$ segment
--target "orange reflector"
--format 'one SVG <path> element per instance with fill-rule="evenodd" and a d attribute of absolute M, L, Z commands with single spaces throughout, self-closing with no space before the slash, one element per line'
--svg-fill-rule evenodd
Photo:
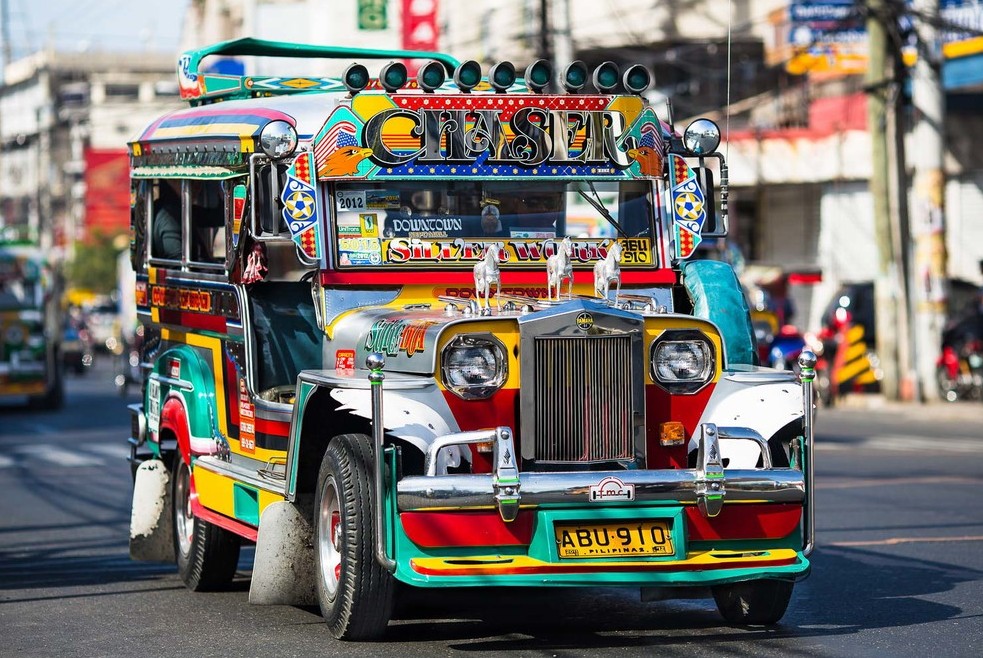
<path fill-rule="evenodd" d="M 678 421 L 665 422 L 660 424 L 660 442 L 662 446 L 670 446 L 683 445 L 686 440 L 684 425 Z"/>
<path fill-rule="evenodd" d="M 476 444 L 477 452 L 482 453 L 493 453 L 493 442 L 483 442 Z"/>

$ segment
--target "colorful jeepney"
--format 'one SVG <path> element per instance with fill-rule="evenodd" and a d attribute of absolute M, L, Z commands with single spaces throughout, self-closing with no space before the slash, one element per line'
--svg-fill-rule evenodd
<path fill-rule="evenodd" d="M 64 394 L 60 348 L 61 342 L 60 309 L 55 277 L 50 263 L 39 248 L 25 243 L 0 242 L 0 398 L 26 398 L 30 406 L 45 409 L 59 408 L 63 404 Z"/>
<path fill-rule="evenodd" d="M 249 599 L 258 604 L 318 604 L 334 637 L 365 640 L 385 632 L 398 583 L 419 588 L 547 585 L 636 587 L 649 599 L 705 592 L 732 624 L 772 624 L 782 618 L 796 581 L 808 575 L 813 536 L 811 354 L 803 355 L 801 375 L 758 367 L 747 305 L 731 266 L 693 257 L 700 242 L 726 233 L 726 168 L 716 148 L 721 135 L 712 121 L 697 120 L 680 136 L 643 98 L 650 79 L 644 68 L 567 66 L 556 94 L 549 64 L 535 61 L 520 79 L 507 61 L 488 70 L 441 54 L 341 49 L 245 39 L 185 54 L 179 67 L 182 92 L 192 106 L 161 117 L 130 143 L 137 308 L 145 328 L 143 404 L 131 406 L 134 483 L 130 553 L 135 559 L 172 560 L 192 591 L 226 586 L 235 573 L 241 544 L 256 543 Z M 206 72 L 204 58 L 256 55 L 358 60 L 337 77 L 232 76 Z M 409 82 L 403 61 L 412 57 L 420 71 Z M 383 60 L 376 77 L 360 62 Z"/>

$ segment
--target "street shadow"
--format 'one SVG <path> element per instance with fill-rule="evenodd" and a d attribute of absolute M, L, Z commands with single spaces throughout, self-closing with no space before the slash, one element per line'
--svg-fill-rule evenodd
<path fill-rule="evenodd" d="M 983 573 L 929 561 L 904 558 L 853 548 L 833 547 L 814 554 L 812 576 L 797 584 L 788 612 L 781 623 L 769 628 L 729 626 L 720 618 L 712 599 L 640 602 L 637 590 L 586 588 L 494 588 L 490 589 L 412 590 L 403 593 L 386 641 L 443 641 L 458 651 L 519 651 L 554 652 L 577 648 L 683 647 L 695 642 L 725 643 L 734 641 L 847 636 L 871 629 L 911 626 L 946 620 L 965 615 L 962 609 L 924 599 L 926 595 L 947 591 L 962 582 L 979 580 Z"/>

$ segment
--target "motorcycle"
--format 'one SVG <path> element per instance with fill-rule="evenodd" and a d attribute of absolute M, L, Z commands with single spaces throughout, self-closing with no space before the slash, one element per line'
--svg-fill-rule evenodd
<path fill-rule="evenodd" d="M 936 363 L 936 374 L 939 393 L 943 400 L 954 402 L 961 400 L 983 400 L 983 315 L 973 315 L 958 321 L 943 332 L 942 349 Z"/>

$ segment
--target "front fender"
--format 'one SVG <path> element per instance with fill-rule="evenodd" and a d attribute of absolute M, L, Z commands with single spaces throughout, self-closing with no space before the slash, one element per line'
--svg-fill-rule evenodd
<path fill-rule="evenodd" d="M 159 430 L 171 430 L 177 440 L 179 449 L 186 463 L 191 463 L 192 456 L 215 454 L 222 450 L 223 443 L 216 421 L 214 376 L 206 361 L 190 346 L 180 345 L 163 352 L 156 360 L 150 377 L 158 382 L 156 386 L 148 386 L 145 408 L 150 409 L 156 404 L 160 410 Z M 155 394 L 160 397 L 155 401 L 150 398 Z"/>

